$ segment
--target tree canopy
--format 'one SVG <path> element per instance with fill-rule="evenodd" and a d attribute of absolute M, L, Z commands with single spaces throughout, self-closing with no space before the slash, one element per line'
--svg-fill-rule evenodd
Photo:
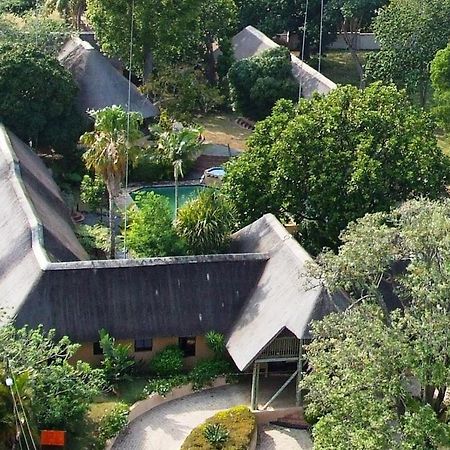
<path fill-rule="evenodd" d="M 235 62 L 230 69 L 228 75 L 232 100 L 236 109 L 244 115 L 254 119 L 260 119 L 269 115 L 276 101 L 282 98 L 293 99 L 298 98 L 298 84 L 293 77 L 289 50 L 280 46 L 279 48 L 268 50 L 257 56 L 239 61 Z"/>
<path fill-rule="evenodd" d="M 442 127 L 450 132 L 450 43 L 446 48 L 439 51 L 437 53 L 431 64 L 431 79 L 433 88 L 433 92 L 435 104 L 434 110 Z"/>
<path fill-rule="evenodd" d="M 127 0 L 87 0 L 87 18 L 94 28 L 97 39 L 103 51 L 109 55 L 121 58 L 123 62 L 128 62 L 130 49 L 132 6 L 134 4 L 133 51 L 135 68 L 147 79 L 153 70 L 153 63 L 181 60 L 185 57 L 191 34 L 195 32 L 200 13 L 201 0 L 136 0 L 132 3 Z"/>
<path fill-rule="evenodd" d="M 201 191 L 198 197 L 187 202 L 184 206 L 179 209 L 175 225 L 177 233 L 186 243 L 187 251 L 191 254 L 211 254 L 218 253 L 226 249 L 235 225 L 235 217 L 233 207 L 227 198 L 217 190 L 213 188 L 208 188 Z"/>
<path fill-rule="evenodd" d="M 448 25 L 450 16 L 450 0 L 429 0 L 425 2 L 421 0 L 393 0 L 382 9 L 374 20 L 373 27 L 377 41 L 380 45 L 380 51 L 371 55 L 366 66 L 367 77 L 395 83 L 398 87 L 405 87 L 411 96 L 418 99 L 422 105 L 426 104 L 429 85 L 429 66 L 437 51 L 446 47 L 450 37 L 450 29 Z"/>
<path fill-rule="evenodd" d="M 313 429 L 314 447 L 319 450 L 345 450 L 349 448 L 380 449 L 437 449 L 450 441 L 450 427 L 445 418 L 448 406 L 444 401 L 449 386 L 450 374 L 450 270 L 450 204 L 449 200 L 433 201 L 423 199 L 410 201 L 389 213 L 376 213 L 365 217 L 350 225 L 342 235 L 343 244 L 337 254 L 330 252 L 321 255 L 313 273 L 321 278 L 331 291 L 345 290 L 352 305 L 346 312 L 333 314 L 313 326 L 315 339 L 308 347 L 308 359 L 312 369 L 302 385 L 309 390 L 306 398 L 307 416 L 316 422 Z"/>
<path fill-rule="evenodd" d="M 81 127 L 81 119 L 75 108 L 75 98 L 77 91 L 77 87 L 70 73 L 60 65 L 56 58 L 47 55 L 33 46 L 15 44 L 0 43 L 0 90 L 2 94 L 0 98 L 0 120 L 25 142 L 32 142 L 34 147 L 45 148 L 51 147 L 62 153 L 73 149 L 78 139 Z"/>
<path fill-rule="evenodd" d="M 437 197 L 444 193 L 449 174 L 449 160 L 438 147 L 434 134 L 435 125 L 430 116 L 412 105 L 403 91 L 399 91 L 393 86 L 386 86 L 376 83 L 363 90 L 350 86 L 339 87 L 325 97 L 317 96 L 310 100 L 302 100 L 297 110 L 291 102 L 282 101 L 277 104 L 271 116 L 258 124 L 248 143 L 249 149 L 239 158 L 229 163 L 223 188 L 235 205 L 241 225 L 247 224 L 268 212 L 293 218 L 298 225 L 301 242 L 313 253 L 325 246 L 336 248 L 339 242 L 339 233 L 347 224 L 368 212 L 386 211 L 399 202 L 417 195 Z"/>

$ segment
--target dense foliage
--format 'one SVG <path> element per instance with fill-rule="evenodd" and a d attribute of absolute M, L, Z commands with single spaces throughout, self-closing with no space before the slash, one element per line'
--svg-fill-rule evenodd
<path fill-rule="evenodd" d="M 98 176 L 91 177 L 90 175 L 84 175 L 80 187 L 80 200 L 89 208 L 94 212 L 100 210 L 100 214 L 102 214 L 102 211 L 105 206 L 106 202 L 106 187 L 104 182 L 102 178 Z"/>
<path fill-rule="evenodd" d="M 118 382 L 129 379 L 135 362 L 133 358 L 130 355 L 130 345 L 117 344 L 114 338 L 108 334 L 106 330 L 103 329 L 99 331 L 99 343 L 103 353 L 101 364 L 106 382 L 112 387 L 116 386 Z"/>
<path fill-rule="evenodd" d="M 450 0 L 429 0 L 425 2 L 421 0 L 393 0 L 382 9 L 374 21 L 373 26 L 377 41 L 382 49 L 374 54 L 368 59 L 367 72 L 369 77 L 382 80 L 386 82 L 393 82 L 398 86 L 406 88 L 411 95 L 419 100 L 423 106 L 427 101 L 429 84 L 429 66 L 437 51 L 446 47 L 450 37 L 450 29 L 448 25 L 450 16 Z"/>
<path fill-rule="evenodd" d="M 225 375 L 231 373 L 231 366 L 229 362 L 224 360 L 216 359 L 206 359 L 198 361 L 195 366 L 189 374 L 189 379 L 192 383 L 194 390 L 198 390 L 202 388 L 207 385 L 210 385 L 217 377 Z"/>
<path fill-rule="evenodd" d="M 113 409 L 105 414 L 101 419 L 98 428 L 98 436 L 97 441 L 98 449 L 100 450 L 105 448 L 106 441 L 116 436 L 124 429 L 128 422 L 129 408 L 127 404 L 119 402 L 115 405 Z"/>
<path fill-rule="evenodd" d="M 215 450 L 217 446 L 209 441 L 207 437 L 209 433 L 205 436 L 205 430 L 212 425 L 217 425 L 228 431 L 228 436 L 221 448 L 224 450 L 247 450 L 253 436 L 256 426 L 256 420 L 254 416 L 248 408 L 244 406 L 236 406 L 236 407 L 220 412 L 216 414 L 194 429 L 186 439 L 181 447 L 181 450 L 189 450 L 195 448 L 200 448 L 204 450 Z"/>
<path fill-rule="evenodd" d="M 157 71 L 152 75 L 143 88 L 145 93 L 148 93 L 153 103 L 157 104 L 169 113 L 169 115 L 183 121 L 190 121 L 195 114 L 204 114 L 217 109 L 223 105 L 225 100 L 218 88 L 207 83 L 201 70 L 183 66 L 175 65 L 177 66 L 169 65 Z"/>
<path fill-rule="evenodd" d="M 0 13 L 10 13 L 21 14 L 26 12 L 36 7 L 40 0 L 0 0 Z"/>
<path fill-rule="evenodd" d="M 303 386 L 310 390 L 307 396 L 307 414 L 316 421 L 313 432 L 315 448 L 319 450 L 342 450 L 350 448 L 379 449 L 437 449 L 450 442 L 450 426 L 447 421 L 447 405 L 444 400 L 450 381 L 450 270 L 450 201 L 413 200 L 390 212 L 368 215 L 349 226 L 342 236 L 343 243 L 337 255 L 329 251 L 319 257 L 319 265 L 313 272 L 316 276 L 320 276 L 332 291 L 344 289 L 353 306 L 344 313 L 333 314 L 313 326 L 315 339 L 308 349 L 308 357 L 313 370 L 306 378 Z M 402 307 L 393 310 L 394 305 Z"/>
<path fill-rule="evenodd" d="M 44 332 L 42 328 L 33 329 L 25 328 L 17 329 L 10 325 L 0 328 L 0 353 L 9 366 L 7 375 L 16 378 L 26 374 L 27 378 L 26 384 L 29 390 L 30 408 L 39 429 L 61 429 L 71 431 L 76 430 L 80 423 L 86 416 L 93 397 L 98 394 L 103 385 L 103 373 L 99 370 L 93 369 L 86 363 L 69 364 L 68 360 L 73 357 L 80 345 L 71 343 L 67 336 L 57 340 L 55 331 Z"/>
<path fill-rule="evenodd" d="M 173 376 L 177 374 L 181 373 L 183 366 L 183 351 L 176 345 L 169 345 L 164 349 L 156 354 L 150 361 L 150 367 L 151 371 L 157 375 L 162 377 L 169 376 Z"/>
<path fill-rule="evenodd" d="M 165 197 L 150 193 L 141 194 L 135 199 L 139 206 L 130 210 L 129 217 L 129 222 L 126 237 L 126 244 L 133 257 L 155 257 L 180 255 L 184 254 L 184 247 L 182 242 L 178 237 L 173 227 L 172 216 L 172 211 L 170 207 L 169 200 Z"/>
<path fill-rule="evenodd" d="M 186 59 L 191 34 L 196 28 L 200 15 L 201 0 L 179 0 L 175 2 L 168 2 L 164 0 L 136 0 L 134 4 L 134 16 L 133 47 L 135 70 L 144 75 L 145 80 L 152 73 L 154 61 L 158 64 L 177 61 Z M 109 55 L 119 57 L 123 61 L 128 61 L 129 56 L 130 29 L 132 13 L 132 4 L 126 0 L 87 0 L 87 17 L 94 30 L 103 51 Z"/>
<path fill-rule="evenodd" d="M 310 251 L 317 252 L 324 246 L 337 247 L 340 232 L 347 224 L 368 212 L 385 211 L 398 202 L 417 195 L 436 197 L 444 193 L 448 178 L 449 160 L 438 147 L 434 134 L 435 125 L 428 115 L 410 104 L 405 93 L 392 86 L 383 86 L 376 83 L 362 91 L 350 86 L 339 87 L 327 96 L 302 101 L 297 110 L 292 103 L 282 101 L 275 107 L 272 115 L 258 124 L 248 143 L 250 149 L 238 159 L 229 163 L 223 189 L 235 205 L 241 226 L 247 224 L 268 212 L 292 217 L 299 226 L 300 239 Z"/>
<path fill-rule="evenodd" d="M 49 56 L 32 46 L 9 43 L 0 43 L 0 90 L 2 94 L 0 98 L 0 120 L 20 138 L 27 143 L 32 142 L 33 146 L 42 149 L 53 148 L 60 153 L 67 153 L 73 150 L 79 136 L 81 121 L 74 104 L 77 88 L 70 73 L 60 65 L 56 58 Z"/>
<path fill-rule="evenodd" d="M 188 254 L 208 254 L 219 253 L 227 248 L 230 240 L 231 234 L 235 226 L 235 215 L 233 207 L 229 200 L 217 190 L 213 188 L 208 188 L 200 191 L 199 196 L 189 201 L 178 210 L 175 226 L 177 233 L 185 242 Z"/>
<path fill-rule="evenodd" d="M 431 79 L 433 88 L 433 92 L 435 104 L 434 111 L 442 127 L 450 132 L 450 43 L 446 48 L 439 51 L 437 53 L 431 64 Z"/>
<path fill-rule="evenodd" d="M 233 64 L 228 74 L 232 98 L 234 105 L 238 112 L 250 118 L 257 119 L 261 119 L 269 115 L 276 101 L 282 98 L 291 99 L 296 99 L 298 96 L 298 86 L 293 77 L 289 51 L 285 48 L 281 47 L 266 51 L 259 55 L 248 59 L 244 59 Z"/>
<path fill-rule="evenodd" d="M 205 334 L 205 340 L 208 347 L 214 354 L 217 359 L 222 359 L 226 352 L 226 341 L 225 336 L 221 333 L 211 330 Z"/>

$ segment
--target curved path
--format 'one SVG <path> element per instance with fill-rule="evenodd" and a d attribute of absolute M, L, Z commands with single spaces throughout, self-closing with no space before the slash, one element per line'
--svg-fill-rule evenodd
<path fill-rule="evenodd" d="M 113 447 L 114 450 L 179 450 L 181 445 L 192 429 L 217 412 L 237 405 L 249 403 L 249 386 L 237 384 L 199 392 L 180 399 L 171 401 L 148 412 L 135 420 L 117 440 Z"/>
<path fill-rule="evenodd" d="M 119 437 L 114 445 L 112 450 L 179 450 L 183 442 L 192 429 L 217 412 L 241 404 L 249 405 L 249 387 L 245 384 L 238 384 L 202 391 L 164 404 L 155 408 L 136 419 Z M 260 428 L 258 450 L 312 450 L 312 445 L 308 433 L 304 431 L 285 429 L 268 425 Z"/>

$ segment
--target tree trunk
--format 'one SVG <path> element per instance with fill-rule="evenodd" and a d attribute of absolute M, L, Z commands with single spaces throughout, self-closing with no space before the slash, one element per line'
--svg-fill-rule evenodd
<path fill-rule="evenodd" d="M 115 231 L 114 210 L 114 200 L 111 190 L 109 193 L 109 217 L 110 239 L 110 250 L 109 255 L 110 259 L 115 259 Z"/>
<path fill-rule="evenodd" d="M 154 67 L 153 54 L 151 50 L 149 49 L 144 49 L 144 69 L 143 74 L 144 84 L 149 79 L 153 71 Z M 131 70 L 131 68 L 128 69 Z"/>
<path fill-rule="evenodd" d="M 206 38 L 206 47 L 207 51 L 206 56 L 206 76 L 209 83 L 214 85 L 217 81 L 216 74 L 216 67 L 213 48 L 213 42 L 211 36 L 208 34 Z"/>
<path fill-rule="evenodd" d="M 342 27 L 343 36 L 346 43 L 350 52 L 352 58 L 356 66 L 357 70 L 360 80 L 360 87 L 362 90 L 365 86 L 364 72 L 361 61 L 357 53 L 356 43 L 357 39 L 357 34 L 359 30 L 359 25 L 360 21 L 344 20 Z"/>
<path fill-rule="evenodd" d="M 176 168 L 174 171 L 175 188 L 174 197 L 174 221 L 175 221 L 177 216 L 178 202 L 178 171 Z"/>

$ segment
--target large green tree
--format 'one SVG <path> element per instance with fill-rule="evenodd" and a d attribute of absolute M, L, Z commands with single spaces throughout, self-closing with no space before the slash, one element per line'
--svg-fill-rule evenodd
<path fill-rule="evenodd" d="M 411 105 L 405 93 L 392 86 L 386 86 L 376 83 L 361 91 L 351 86 L 339 87 L 327 96 L 301 101 L 297 110 L 291 102 L 278 103 L 270 117 L 257 124 L 255 132 L 249 142 L 249 151 L 229 164 L 223 187 L 235 205 L 242 226 L 258 218 L 266 212 L 290 216 L 298 224 L 301 241 L 311 252 L 318 252 L 323 246 L 338 247 L 340 232 L 347 224 L 368 212 L 385 211 L 397 203 L 416 195 L 436 197 L 444 193 L 449 174 L 449 160 L 438 147 L 434 134 L 435 126 L 429 115 Z"/>
<path fill-rule="evenodd" d="M 73 150 L 78 139 L 80 131 L 81 119 L 75 108 L 75 99 L 77 88 L 70 73 L 60 65 L 56 58 L 51 57 L 34 47 L 26 45 L 4 43 L 0 45 L 0 100 L 0 120 L 25 142 L 32 142 L 33 146 L 44 149 L 52 148 L 62 153 Z"/>
<path fill-rule="evenodd" d="M 381 47 L 380 51 L 370 56 L 367 65 L 367 75 L 372 78 L 394 83 L 401 87 L 405 87 L 411 95 L 419 101 L 421 105 L 425 105 L 428 97 L 429 87 L 429 72 L 430 64 L 438 50 L 446 47 L 450 37 L 450 0 L 393 0 L 383 8 L 373 22 L 373 27 L 377 41 Z"/>
<path fill-rule="evenodd" d="M 131 2 L 127 0 L 87 0 L 87 18 L 92 25 L 102 49 L 107 54 L 121 58 L 123 62 L 128 63 L 130 48 L 132 11 L 134 5 L 133 49 L 134 68 L 140 71 L 146 80 L 152 72 L 155 62 L 172 61 L 185 57 L 186 49 L 189 45 L 191 34 L 197 36 L 196 29 L 200 15 L 201 0 L 135 0 Z"/>
<path fill-rule="evenodd" d="M 450 132 L 450 43 L 446 48 L 439 51 L 437 53 L 431 64 L 431 79 L 433 88 L 433 92 L 435 104 L 434 110 L 442 127 Z"/>
<path fill-rule="evenodd" d="M 413 200 L 390 212 L 368 215 L 349 226 L 342 236 L 343 244 L 337 254 L 330 252 L 321 255 L 312 273 L 321 278 L 331 291 L 346 290 L 351 306 L 347 311 L 331 315 L 313 326 L 315 339 L 308 349 L 308 357 L 312 370 L 302 385 L 309 390 L 306 399 L 307 413 L 312 420 L 316 420 L 313 430 L 314 448 L 320 450 L 377 449 L 439 449 L 450 441 L 450 434 L 445 397 L 449 390 L 450 376 L 450 201 Z"/>
<path fill-rule="evenodd" d="M 28 395 L 31 400 L 31 409 L 39 429 L 49 428 L 76 431 L 81 421 L 85 418 L 94 396 L 98 394 L 104 385 L 103 376 L 101 371 L 93 369 L 86 363 L 69 364 L 69 360 L 74 356 L 80 345 L 72 343 L 67 337 L 58 339 L 54 330 L 46 332 L 40 327 L 36 329 L 25 328 L 17 329 L 11 325 L 0 328 L 0 352 L 6 364 L 6 375 L 15 380 L 26 374 L 28 380 L 27 385 L 30 390 Z"/>
<path fill-rule="evenodd" d="M 110 258 L 115 259 L 116 224 L 114 219 L 115 213 L 115 204 L 120 193 L 120 187 L 129 165 L 136 164 L 141 149 L 135 144 L 143 135 L 139 128 L 143 122 L 142 114 L 135 112 L 128 113 L 120 106 L 113 106 L 90 112 L 95 122 L 93 131 L 87 132 L 81 136 L 81 143 L 87 148 L 83 156 L 87 168 L 94 171 L 96 175 L 102 178 L 107 188 L 109 197 Z"/>
<path fill-rule="evenodd" d="M 228 78 L 230 85 L 231 98 L 237 111 L 244 115 L 253 119 L 261 119 L 269 115 L 276 101 L 282 98 L 293 99 L 298 99 L 298 84 L 293 77 L 289 51 L 285 48 L 281 47 L 268 50 L 259 55 L 238 61 L 233 64 L 228 73 Z"/>

